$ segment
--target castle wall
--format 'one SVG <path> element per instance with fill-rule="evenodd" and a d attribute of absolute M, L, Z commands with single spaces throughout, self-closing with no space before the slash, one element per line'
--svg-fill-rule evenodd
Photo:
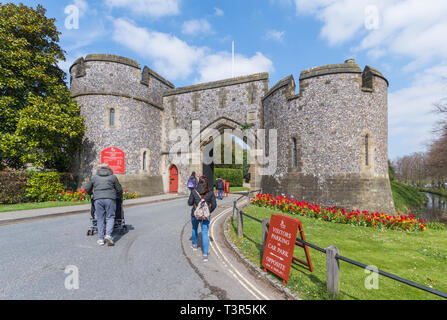
<path fill-rule="evenodd" d="M 80 179 L 80 186 L 84 185 L 96 171 L 100 161 L 101 151 L 109 147 L 116 147 L 125 152 L 125 174 L 116 174 L 124 188 L 136 192 L 142 196 L 147 195 L 159 194 L 163 192 L 160 166 L 161 160 L 160 150 L 162 149 L 161 140 L 162 106 L 152 101 L 161 102 L 161 93 L 169 86 L 155 79 L 148 80 L 148 84 L 141 83 L 141 75 L 138 63 L 130 59 L 107 55 L 88 55 L 84 61 L 79 60 L 71 67 L 71 92 L 80 106 L 81 114 L 84 118 L 87 131 L 84 137 L 80 162 L 78 168 Z M 115 111 L 115 121 L 111 127 L 109 120 L 110 109 Z M 146 151 L 146 162 L 143 170 L 143 155 Z"/>
<path fill-rule="evenodd" d="M 263 187 L 266 192 L 292 195 L 297 198 L 327 206 L 337 206 L 353 209 L 394 212 L 394 206 L 389 183 L 387 161 L 387 134 L 388 130 L 387 111 L 387 81 L 382 77 L 373 75 L 373 89 L 363 87 L 362 72 L 355 63 L 345 63 L 344 65 L 326 66 L 316 72 L 312 70 L 301 74 L 299 95 L 294 95 L 294 79 L 285 79 L 275 91 L 270 93 L 264 100 L 265 129 L 278 128 L 278 169 L 272 177 L 263 177 Z M 296 168 L 293 163 L 293 137 L 297 142 L 297 155 Z M 366 165 L 364 137 L 368 133 L 368 165 Z"/>
<path fill-rule="evenodd" d="M 277 129 L 277 160 L 275 173 L 261 176 L 258 170 L 262 166 L 257 162 L 251 165 L 252 188 L 262 187 L 264 192 L 291 195 L 299 199 L 324 205 L 372 211 L 395 212 L 388 176 L 387 151 L 388 128 L 387 113 L 387 98 L 388 82 L 378 70 L 368 66 L 362 71 L 352 59 L 344 63 L 313 68 L 300 72 L 299 93 L 295 94 L 295 80 L 289 75 L 268 91 L 268 74 L 264 73 L 178 88 L 148 67 L 141 68 L 137 61 L 118 56 L 94 54 L 78 59 L 70 69 L 72 96 L 77 100 L 88 129 L 84 139 L 78 167 L 82 184 L 86 183 L 99 164 L 101 151 L 113 145 L 126 153 L 126 174 L 117 174 L 124 187 L 145 196 L 169 191 L 169 169 L 174 163 L 179 171 L 179 193 L 187 193 L 186 183 L 191 171 L 202 172 L 202 158 L 198 164 L 191 164 L 191 158 L 186 163 L 176 163 L 172 147 L 180 141 L 170 141 L 170 135 L 174 129 L 184 129 L 191 148 L 192 121 L 199 120 L 201 134 L 215 128 L 221 135 L 227 129 L 240 129 L 249 123 L 253 126 L 244 132 L 256 135 L 258 129 Z M 208 142 L 203 140 L 197 153 L 188 155 L 200 157 Z M 274 150 L 266 136 L 266 154 L 269 158 Z M 115 123 L 110 126 L 109 117 L 111 108 L 115 113 Z M 258 144 L 252 153 L 264 152 Z M 143 166 L 144 152 L 147 160 Z"/>
<path fill-rule="evenodd" d="M 241 129 L 240 125 L 247 123 L 254 124 L 250 130 L 254 132 L 263 125 L 261 100 L 268 88 L 268 73 L 236 78 L 169 90 L 164 93 L 163 102 L 165 109 L 164 128 L 165 126 L 164 141 L 165 150 L 167 153 L 175 142 L 170 142 L 168 138 L 170 130 L 177 128 L 184 128 L 191 136 L 192 130 L 192 121 L 199 120 L 201 130 L 208 128 L 214 128 L 222 133 L 224 128 L 233 128 Z M 179 189 L 181 193 L 189 192 L 186 186 L 186 182 L 192 171 L 202 172 L 202 165 L 195 166 L 176 164 L 179 169 L 180 180 Z M 169 155 L 166 153 L 164 167 L 169 168 Z"/>

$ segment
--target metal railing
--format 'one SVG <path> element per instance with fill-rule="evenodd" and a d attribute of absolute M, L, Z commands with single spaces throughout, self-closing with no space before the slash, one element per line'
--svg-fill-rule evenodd
<path fill-rule="evenodd" d="M 447 293 L 425 286 L 384 271 L 377 269 L 362 263 L 343 256 L 339 255 L 339 250 L 336 246 L 331 246 L 325 249 L 296 237 L 296 241 L 322 253 L 326 254 L 326 275 L 327 289 L 330 294 L 335 295 L 339 294 L 339 262 L 340 260 L 358 267 L 375 272 L 383 276 L 399 282 L 447 299 Z M 262 224 L 263 221 L 247 214 L 240 209 L 237 208 L 237 202 L 245 196 L 248 196 L 250 192 L 249 193 L 238 198 L 238 200 L 234 202 L 234 207 L 237 213 L 237 231 L 239 239 L 243 237 L 243 218 L 244 216 L 257 222 Z M 263 248 L 265 245 L 266 233 L 268 232 L 269 224 L 268 222 L 263 224 L 263 228 L 267 228 L 263 232 Z"/>

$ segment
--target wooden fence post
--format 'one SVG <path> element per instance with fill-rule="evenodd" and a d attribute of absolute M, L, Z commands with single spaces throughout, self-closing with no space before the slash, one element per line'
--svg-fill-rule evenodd
<path fill-rule="evenodd" d="M 239 211 L 237 217 L 238 215 L 238 219 L 237 230 L 238 236 L 239 238 L 243 238 L 243 220 L 242 211 Z"/>
<path fill-rule="evenodd" d="M 263 256 L 265 248 L 266 242 L 267 242 L 268 230 L 267 224 L 269 224 L 269 220 L 268 218 L 264 218 L 262 221 L 262 256 Z"/>
<path fill-rule="evenodd" d="M 327 266 L 326 275 L 327 289 L 328 293 L 334 296 L 338 295 L 339 291 L 339 260 L 335 257 L 339 254 L 339 249 L 332 245 L 326 249 L 326 268 Z"/>
<path fill-rule="evenodd" d="M 237 202 L 235 199 L 233 202 L 233 220 L 236 220 L 237 218 Z"/>

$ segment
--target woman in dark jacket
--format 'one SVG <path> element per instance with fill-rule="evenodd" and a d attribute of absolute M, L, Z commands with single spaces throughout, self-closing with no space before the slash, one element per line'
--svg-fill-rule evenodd
<path fill-rule="evenodd" d="M 188 201 L 188 205 L 192 207 L 191 213 L 192 233 L 193 242 L 192 246 L 193 250 L 197 250 L 198 228 L 199 223 L 201 223 L 202 244 L 203 254 L 203 260 L 207 262 L 208 258 L 209 240 L 208 233 L 211 216 L 209 220 L 199 220 L 195 218 L 194 213 L 195 210 L 201 201 L 201 198 L 204 199 L 209 208 L 210 214 L 214 211 L 217 206 L 216 199 L 213 190 L 209 188 L 208 182 L 206 177 L 200 177 L 199 182 L 197 186 L 190 194 Z"/>

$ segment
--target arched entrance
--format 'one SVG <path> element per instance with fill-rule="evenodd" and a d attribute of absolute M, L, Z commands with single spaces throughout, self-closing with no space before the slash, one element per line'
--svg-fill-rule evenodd
<path fill-rule="evenodd" d="M 178 193 L 178 170 L 176 166 L 174 165 L 173 164 L 170 168 L 169 173 L 169 193 Z"/>

